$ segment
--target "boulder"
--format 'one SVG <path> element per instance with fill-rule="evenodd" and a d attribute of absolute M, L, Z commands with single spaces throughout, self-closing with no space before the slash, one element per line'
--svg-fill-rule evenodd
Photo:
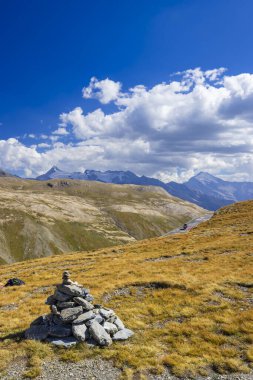
<path fill-rule="evenodd" d="M 115 321 L 113 322 L 116 326 L 118 329 L 119 330 L 123 330 L 125 327 L 123 323 L 120 319 L 121 318 L 116 317 Z"/>
<path fill-rule="evenodd" d="M 57 290 L 56 290 L 54 294 L 54 298 L 58 301 L 62 302 L 66 302 L 70 300 L 71 300 L 72 297 Z"/>
<path fill-rule="evenodd" d="M 82 296 L 83 294 L 83 289 L 76 285 L 71 285 L 59 284 L 61 285 L 57 285 L 57 288 L 60 292 L 70 296 Z"/>
<path fill-rule="evenodd" d="M 109 334 L 105 331 L 104 327 L 97 322 L 95 320 L 94 324 L 93 322 L 89 328 L 89 333 L 100 346 L 108 346 L 112 344 L 112 340 Z"/>
<path fill-rule="evenodd" d="M 82 314 L 83 310 L 81 306 L 76 306 L 78 307 L 64 309 L 62 310 L 60 316 L 61 314 L 61 319 L 66 323 L 71 322 L 78 318 L 78 316 Z"/>
<path fill-rule="evenodd" d="M 73 299 L 75 303 L 76 303 L 83 307 L 84 311 L 88 311 L 94 309 L 94 307 L 91 303 L 84 299 L 80 297 L 74 297 Z"/>
<path fill-rule="evenodd" d="M 123 329 L 119 331 L 115 333 L 117 334 L 114 334 L 112 339 L 116 341 L 126 340 L 132 336 L 133 335 L 134 335 L 133 331 L 132 331 L 129 329 L 123 328 L 125 329 Z"/>
<path fill-rule="evenodd" d="M 77 325 L 73 325 L 72 328 L 72 332 L 74 336 L 77 340 L 81 342 L 86 341 L 89 337 L 89 333 L 87 328 L 85 324 L 81 324 Z"/>
<path fill-rule="evenodd" d="M 99 323 L 100 324 L 101 324 L 105 321 L 104 320 L 101 316 L 102 315 L 97 314 L 99 315 L 96 315 L 94 319 L 91 319 L 89 320 L 85 323 L 87 327 L 90 327 L 93 322 L 95 321 Z"/>
<path fill-rule="evenodd" d="M 103 325 L 104 328 L 107 333 L 111 335 L 114 335 L 118 330 L 115 324 L 111 323 L 106 321 Z"/>
<path fill-rule="evenodd" d="M 25 338 L 31 340 L 45 340 L 48 336 L 49 332 L 49 328 L 47 326 L 39 325 L 36 325 L 32 326 L 28 329 L 25 332 Z"/>
<path fill-rule="evenodd" d="M 101 308 L 99 311 L 100 315 L 104 318 L 107 319 L 113 316 L 115 316 L 115 314 L 113 310 L 104 308 Z"/>
<path fill-rule="evenodd" d="M 58 302 L 57 301 L 53 295 L 50 295 L 45 302 L 46 305 L 51 305 L 49 306 L 54 305 Z"/>
<path fill-rule="evenodd" d="M 49 329 L 49 334 L 50 336 L 62 338 L 70 336 L 72 333 L 72 329 L 64 326 L 58 325 L 51 325 Z"/>
<path fill-rule="evenodd" d="M 51 337 L 47 338 L 47 342 L 48 342 L 55 345 L 60 347 L 69 348 L 76 345 L 78 343 L 77 339 L 73 336 L 69 336 L 71 337 L 59 338 Z M 60 376 L 59 377 L 60 379 Z"/>
<path fill-rule="evenodd" d="M 88 312 L 81 314 L 78 318 L 73 321 L 74 326 L 75 325 L 78 324 L 82 324 L 91 319 L 95 318 L 96 315 L 92 312 L 94 311 L 88 311 Z"/>

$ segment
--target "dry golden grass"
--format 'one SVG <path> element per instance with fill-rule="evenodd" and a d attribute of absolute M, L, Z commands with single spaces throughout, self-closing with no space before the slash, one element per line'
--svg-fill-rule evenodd
<path fill-rule="evenodd" d="M 164 365 L 169 367 L 173 374 L 193 376 L 207 374 L 211 369 L 221 373 L 238 372 L 249 372 L 253 366 L 253 314 L 252 310 L 253 300 L 253 201 L 237 203 L 220 210 L 213 218 L 186 234 L 157 238 L 123 246 L 103 249 L 96 251 L 82 252 L 24 262 L 0 267 L 1 283 L 11 277 L 19 277 L 25 281 L 26 285 L 22 287 L 4 288 L 0 295 L 0 369 L 4 370 L 10 361 L 17 357 L 26 357 L 28 361 L 27 376 L 34 377 L 39 374 L 41 361 L 54 355 L 68 361 L 75 361 L 97 355 L 113 361 L 116 366 L 124 369 L 123 378 L 130 379 L 134 373 L 139 373 L 144 380 L 146 371 L 157 373 L 163 372 Z M 49 311 L 44 302 L 45 298 L 52 293 L 54 284 L 60 281 L 62 270 L 70 270 L 74 279 L 90 288 L 95 300 L 113 308 L 130 329 L 135 331 L 134 337 L 125 343 L 114 343 L 111 347 L 104 349 L 95 348 L 89 349 L 83 343 L 70 350 L 55 349 L 45 343 L 22 340 L 22 333 L 36 317 Z M 6 305 L 15 304 L 7 311 Z"/>

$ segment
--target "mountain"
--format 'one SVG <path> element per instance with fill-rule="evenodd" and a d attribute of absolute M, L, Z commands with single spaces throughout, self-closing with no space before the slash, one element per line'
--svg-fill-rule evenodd
<path fill-rule="evenodd" d="M 68 379 L 115 379 L 120 377 L 127 379 L 224 379 L 252 379 L 253 352 L 252 347 L 252 311 L 253 281 L 252 277 L 253 257 L 252 251 L 253 241 L 253 200 L 228 206 L 218 211 L 212 218 L 185 234 L 154 238 L 115 247 L 109 247 L 93 251 L 83 251 L 0 266 L 0 281 L 4 283 L 10 278 L 17 277 L 25 282 L 25 286 L 7 287 L 1 289 L 0 308 L 1 321 L 0 326 L 0 379 L 34 378 L 38 374 L 40 379 Z M 40 315 L 49 313 L 49 306 L 44 302 L 61 281 L 62 273 L 65 269 L 70 271 L 71 279 L 89 288 L 96 304 L 102 304 L 113 310 L 135 334 L 131 340 L 114 344 L 109 348 L 101 349 L 83 343 L 76 348 L 54 349 L 49 343 L 23 339 L 23 331 Z M 129 190 L 128 186 L 114 186 L 113 189 Z M 101 184 L 101 191 L 109 186 Z M 56 189 L 59 182 L 53 181 Z M 37 323 L 44 323 L 41 317 Z M 60 375 L 64 370 L 66 377 Z"/>
<path fill-rule="evenodd" d="M 166 185 L 161 181 L 157 179 L 144 176 L 140 177 L 130 171 L 113 171 L 109 170 L 104 172 L 100 171 L 86 169 L 83 173 L 79 172 L 66 172 L 61 170 L 54 165 L 48 172 L 37 177 L 36 176 L 36 180 L 49 180 L 58 178 L 64 178 L 86 180 L 97 181 L 107 183 L 124 184 L 148 185 L 159 186 L 165 188 Z"/>
<path fill-rule="evenodd" d="M 174 197 L 159 187 L 150 186 L 109 184 L 100 182 L 65 179 L 57 179 L 46 181 L 25 180 L 13 177 L 1 177 L 0 182 L 0 264 L 80 250 L 94 249 L 126 243 L 142 239 L 159 236 L 189 221 L 206 213 L 206 211 L 193 204 Z M 59 169 L 53 168 L 50 175 L 59 175 Z"/>
<path fill-rule="evenodd" d="M 15 177 L 13 175 L 7 172 L 0 168 L 0 177 Z"/>
<path fill-rule="evenodd" d="M 196 204 L 208 210 L 216 210 L 221 207 L 228 205 L 237 201 L 248 200 L 253 198 L 253 182 L 233 182 L 225 181 L 205 172 L 201 172 L 186 182 L 181 184 L 174 182 L 165 183 L 155 178 L 143 176 L 138 176 L 130 171 L 113 171 L 109 170 L 104 172 L 92 170 L 85 170 L 83 173 L 79 172 L 65 172 L 54 166 L 46 173 L 36 178 L 38 180 L 49 180 L 57 178 L 64 178 L 86 180 L 96 181 L 108 183 L 121 184 L 132 184 L 150 186 L 157 186 L 161 187 L 174 196 Z"/>

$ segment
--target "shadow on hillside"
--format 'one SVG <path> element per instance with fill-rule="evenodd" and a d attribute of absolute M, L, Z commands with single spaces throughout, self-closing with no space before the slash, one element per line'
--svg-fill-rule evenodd
<path fill-rule="evenodd" d="M 24 329 L 23 331 L 19 332 L 6 335 L 1 336 L 0 338 L 0 342 L 4 341 L 8 339 L 10 339 L 16 342 L 19 342 L 23 340 L 24 339 L 24 335 L 25 331 Z"/>

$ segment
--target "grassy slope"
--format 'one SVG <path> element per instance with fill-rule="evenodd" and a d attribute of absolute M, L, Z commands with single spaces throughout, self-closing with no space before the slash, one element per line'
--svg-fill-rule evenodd
<path fill-rule="evenodd" d="M 123 186 L 84 181 L 67 181 L 55 180 L 50 182 L 54 187 L 48 187 L 47 182 L 29 181 L 13 178 L 0 178 L 0 263 L 9 263 L 39 257 L 49 256 L 66 252 L 101 248 L 126 243 L 140 239 L 158 236 L 187 221 L 206 212 L 196 206 L 173 197 L 160 188 L 127 185 Z"/>
<path fill-rule="evenodd" d="M 129 245 L 103 249 L 98 251 L 69 254 L 8 265 L 0 267 L 0 274 L 2 281 L 14 276 L 19 277 L 26 281 L 26 286 L 2 289 L 0 299 L 0 348 L 0 364 L 3 369 L 15 356 L 24 355 L 28 357 L 28 376 L 38 375 L 41 358 L 57 355 L 64 360 L 76 360 L 94 355 L 112 359 L 117 366 L 124 369 L 124 376 L 129 379 L 133 373 L 140 371 L 144 376 L 147 369 L 157 373 L 162 371 L 164 365 L 168 366 L 174 374 L 194 376 L 198 373 L 205 374 L 212 369 L 221 373 L 238 371 L 247 373 L 253 365 L 253 317 L 252 308 L 253 274 L 252 270 L 253 258 L 252 246 L 253 240 L 253 201 L 239 203 L 220 210 L 210 221 L 204 223 L 186 234 L 146 240 Z M 37 316 L 48 311 L 48 307 L 42 303 L 48 295 L 52 293 L 54 284 L 60 280 L 62 271 L 66 269 L 70 270 L 74 279 L 90 288 L 95 300 L 113 308 L 130 329 L 135 330 L 135 336 L 125 343 L 116 343 L 105 349 L 87 349 L 85 345 L 66 351 L 54 350 L 45 343 L 19 340 L 20 334 Z M 7 304 L 14 304 L 18 309 L 5 310 Z"/>

